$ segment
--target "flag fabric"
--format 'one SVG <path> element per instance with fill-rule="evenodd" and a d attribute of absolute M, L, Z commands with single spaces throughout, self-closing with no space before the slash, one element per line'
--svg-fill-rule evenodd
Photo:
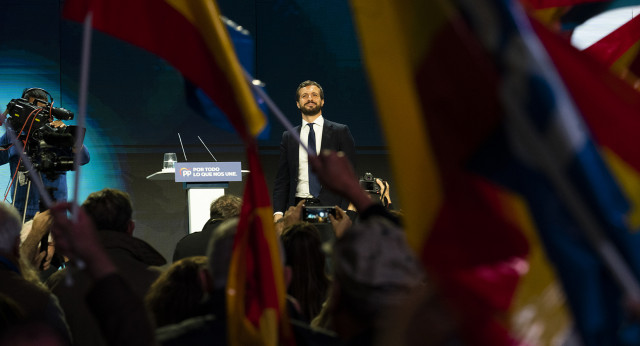
<path fill-rule="evenodd" d="M 208 121 L 218 128 L 231 132 L 236 131 L 227 117 L 222 111 L 210 98 L 205 92 L 187 79 L 184 79 L 185 93 L 188 104 Z M 229 34 L 234 50 L 241 65 L 248 74 L 254 76 L 254 67 L 255 53 L 254 49 L 255 43 L 248 31 L 227 18 L 222 17 Z M 260 109 L 265 115 L 268 114 L 268 108 L 264 100 L 254 93 L 254 97 Z M 270 132 L 270 126 L 268 122 L 265 127 L 257 137 L 259 139 L 268 139 Z"/>
<path fill-rule="evenodd" d="M 574 29 L 588 20 L 604 12 L 624 7 L 640 5 L 640 1 L 636 0 L 521 0 L 529 9 L 533 16 L 556 31 L 561 33 L 566 37 L 570 37 Z"/>
<path fill-rule="evenodd" d="M 285 293 L 283 267 L 273 222 L 269 196 L 257 152 L 256 136 L 264 129 L 267 120 L 258 108 L 236 56 L 215 2 L 210 0 L 183 1 L 179 0 L 146 0 L 136 1 L 114 0 L 68 0 L 65 7 L 65 17 L 82 22 L 87 14 L 91 15 L 94 28 L 139 46 L 163 58 L 177 69 L 192 83 L 203 91 L 224 113 L 246 144 L 250 172 L 247 176 L 243 204 L 233 251 L 227 288 L 228 341 L 232 345 L 259 345 L 294 344 L 285 307 Z"/>
<path fill-rule="evenodd" d="M 603 181 L 594 174 L 589 165 L 583 167 L 585 182 L 592 185 L 593 189 L 582 198 L 591 204 L 590 210 L 594 216 L 593 222 L 603 227 L 606 238 L 624 260 L 632 275 L 631 279 L 637 282 L 640 272 L 640 259 L 636 249 L 640 245 L 638 215 L 637 188 L 640 154 L 633 143 L 634 133 L 640 129 L 640 100 L 636 92 L 602 66 L 534 22 L 534 28 L 579 110 L 582 119 L 592 135 L 612 175 L 616 177 L 621 197 L 616 197 L 608 178 Z M 585 227 L 581 225 L 566 225 L 557 219 L 547 220 L 561 225 L 570 232 L 564 242 L 560 233 L 545 234 L 548 254 L 553 260 L 562 279 L 577 327 L 586 345 L 618 344 L 631 345 L 640 343 L 640 328 L 624 305 L 629 296 L 612 277 L 612 271 L 602 259 L 594 254 L 593 248 L 603 242 L 586 242 Z M 607 199 L 607 190 L 612 198 Z"/>
<path fill-rule="evenodd" d="M 520 266 L 530 250 L 525 237 L 519 230 L 519 224 L 527 222 L 525 213 L 510 213 L 509 199 L 502 189 L 479 176 L 470 175 L 464 168 L 465 162 L 475 149 L 499 124 L 499 104 L 494 94 L 498 81 L 496 72 L 460 16 L 448 4 L 440 1 L 386 0 L 352 0 L 351 4 L 369 77 L 389 150 L 399 198 L 404 214 L 404 222 L 409 242 L 422 257 L 426 267 L 459 316 L 464 338 L 471 344 L 498 345 L 511 344 L 515 341 L 503 319 L 509 308 L 522 272 Z M 397 114 L 402 114 L 402 121 L 397 121 Z"/>
<path fill-rule="evenodd" d="M 590 55 L 607 66 L 616 74 L 630 83 L 636 90 L 640 90 L 640 60 L 639 56 L 640 44 L 640 16 L 636 16 L 606 36 L 584 49 L 584 52 Z"/>
<path fill-rule="evenodd" d="M 294 345 L 292 332 L 288 323 L 278 323 L 282 318 L 286 318 L 285 295 L 287 290 L 284 286 L 283 273 L 284 262 L 279 247 L 273 221 L 273 213 L 267 188 L 259 161 L 257 146 L 254 141 L 248 144 L 247 154 L 251 171 L 247 178 L 242 208 L 232 255 L 229 280 L 227 287 L 227 305 L 229 329 L 229 340 L 231 345 Z"/>
<path fill-rule="evenodd" d="M 561 281 L 577 328 L 585 344 L 638 344 L 638 325 L 625 314 L 624 299 L 637 294 L 640 259 L 631 249 L 640 247 L 640 235 L 631 232 L 634 206 L 614 177 L 612 160 L 600 154 L 603 149 L 616 155 L 618 168 L 634 175 L 635 147 L 624 147 L 632 137 L 613 136 L 602 142 L 605 134 L 638 132 L 634 121 L 627 123 L 629 113 L 615 117 L 615 124 L 608 124 L 608 116 L 623 105 L 637 102 L 630 88 L 580 64 L 584 56 L 574 56 L 567 41 L 537 26 L 535 31 L 515 1 L 458 1 L 462 16 L 447 2 L 351 0 L 370 79 L 390 151 L 402 207 L 416 203 L 420 209 L 406 208 L 407 235 L 460 319 L 465 338 L 472 344 L 500 345 L 524 342 L 543 345 L 562 337 L 569 320 L 561 317 L 564 301 L 556 297 L 554 304 L 543 307 L 535 301 L 556 288 L 556 274 Z M 550 334 L 535 339 L 530 330 L 513 328 L 525 318 L 545 313 L 556 318 L 539 319 L 536 328 Z M 543 34 L 545 46 L 561 53 L 549 55 L 536 37 Z M 420 180 L 412 175 L 416 161 L 422 163 Z M 403 114 L 409 125 L 396 124 L 396 114 Z M 573 64 L 572 75 L 563 75 L 563 68 Z M 604 103 L 587 115 L 589 104 Z M 552 271 L 546 264 L 547 258 L 555 265 Z M 588 88 L 582 83 L 588 75 Z M 536 287 L 524 287 L 538 281 Z M 411 193 L 420 197 L 417 203 Z"/>
<path fill-rule="evenodd" d="M 216 1 L 146 0 L 135 1 L 115 0 L 68 0 L 65 5 L 64 14 L 67 18 L 82 22 L 86 14 L 92 12 L 92 26 L 101 31 L 141 47 L 161 57 L 178 70 L 191 82 L 201 88 L 218 107 L 226 114 L 242 138 L 256 136 L 266 126 L 266 119 L 258 108 L 238 62 L 224 24 L 220 19 Z"/>

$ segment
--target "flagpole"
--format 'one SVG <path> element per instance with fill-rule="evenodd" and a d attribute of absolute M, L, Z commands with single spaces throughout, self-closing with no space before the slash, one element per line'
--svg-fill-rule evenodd
<path fill-rule="evenodd" d="M 75 173 L 73 198 L 72 201 L 71 218 L 72 222 L 77 222 L 79 208 L 78 195 L 80 179 L 80 163 L 83 142 L 82 129 L 84 128 L 86 111 L 87 95 L 89 76 L 90 56 L 92 25 L 92 12 L 90 9 L 86 14 L 83 26 L 83 33 L 81 57 L 81 63 L 78 108 L 78 116 L 75 136 L 76 141 L 74 145 L 75 150 L 74 157 L 74 169 Z M 65 278 L 65 282 L 66 286 L 71 287 L 74 283 L 71 271 L 67 271 Z M 85 268 L 86 264 L 78 259 L 71 263 L 79 269 Z"/>
<path fill-rule="evenodd" d="M 77 221 L 78 205 L 79 205 L 78 194 L 80 182 L 81 168 L 80 164 L 83 142 L 83 131 L 85 123 L 87 103 L 87 98 L 89 78 L 90 58 L 91 49 L 92 19 L 92 11 L 88 11 L 85 18 L 83 28 L 83 34 L 81 58 L 80 83 L 79 88 L 78 111 L 77 123 L 75 137 L 76 141 L 74 146 L 75 150 L 74 157 L 74 169 L 75 173 L 74 186 L 73 201 L 71 217 L 75 221 Z"/>
<path fill-rule="evenodd" d="M 315 155 L 310 152 L 308 147 L 304 144 L 302 142 L 298 132 L 294 130 L 293 126 L 282 112 L 266 93 L 263 89 L 253 83 L 254 78 L 250 75 L 249 75 L 247 71 L 243 69 L 244 74 L 245 78 L 251 87 L 265 102 L 269 108 L 280 122 L 285 128 L 303 148 L 309 155 Z"/>
<path fill-rule="evenodd" d="M 35 184 L 40 195 L 41 200 L 43 201 L 48 210 L 52 204 L 52 200 L 45 188 L 42 179 L 40 175 L 34 168 L 32 164 L 30 159 L 25 155 L 22 143 L 17 137 L 14 131 L 11 127 L 7 126 L 7 133 L 12 144 L 15 147 L 16 151 L 20 157 L 22 162 L 25 166 L 32 182 Z M 25 211 L 28 206 L 26 203 L 24 207 Z M 15 188 L 17 189 L 17 185 Z"/>

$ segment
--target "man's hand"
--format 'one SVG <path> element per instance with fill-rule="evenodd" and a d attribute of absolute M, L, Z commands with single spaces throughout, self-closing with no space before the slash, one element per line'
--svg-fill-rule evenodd
<path fill-rule="evenodd" d="M 335 206 L 336 212 L 336 217 L 330 214 L 329 218 L 335 234 L 338 239 L 343 235 L 345 231 L 351 227 L 352 222 L 347 213 L 338 206 Z"/>
<path fill-rule="evenodd" d="M 284 216 L 284 227 L 285 229 L 290 226 L 301 221 L 302 221 L 302 210 L 304 206 L 305 201 L 301 200 L 296 206 L 291 206 L 287 211 Z"/>
<path fill-rule="evenodd" d="M 391 204 L 390 193 L 390 188 L 389 183 L 378 178 L 376 178 L 376 182 L 378 185 L 380 189 L 380 200 L 381 202 L 385 207 Z"/>
<path fill-rule="evenodd" d="M 21 252 L 30 263 L 38 270 L 42 261 L 42 260 L 47 255 L 44 250 L 41 252 L 40 246 L 41 240 L 51 229 L 53 221 L 49 211 L 44 211 L 46 212 L 36 214 L 31 224 L 31 228 L 25 240 L 21 245 Z M 23 227 L 29 227 L 28 223 Z"/>
<path fill-rule="evenodd" d="M 374 203 L 369 197 L 365 191 L 361 188 L 352 166 L 344 153 L 325 150 L 317 157 L 309 156 L 309 160 L 314 171 L 317 175 L 323 186 L 341 195 L 351 201 L 357 210 L 362 211 L 366 209 Z"/>

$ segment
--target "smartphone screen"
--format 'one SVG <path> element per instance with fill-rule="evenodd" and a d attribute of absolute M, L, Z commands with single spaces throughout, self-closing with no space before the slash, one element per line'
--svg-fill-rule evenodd
<path fill-rule="evenodd" d="M 303 221 L 314 223 L 330 223 L 329 215 L 333 215 L 335 217 L 336 214 L 335 207 L 330 207 L 314 206 L 312 207 L 303 207 L 302 217 Z"/>

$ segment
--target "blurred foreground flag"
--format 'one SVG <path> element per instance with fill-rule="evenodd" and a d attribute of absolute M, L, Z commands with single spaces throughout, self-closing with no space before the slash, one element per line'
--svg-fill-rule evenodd
<path fill-rule="evenodd" d="M 640 330 L 624 306 L 625 299 L 639 299 L 640 251 L 640 235 L 632 232 L 635 207 L 611 173 L 631 175 L 638 171 L 632 165 L 640 156 L 618 145 L 627 140 L 626 132 L 640 131 L 635 122 L 619 115 L 613 128 L 594 128 L 607 125 L 606 107 L 625 107 L 639 101 L 626 92 L 615 96 L 621 89 L 634 92 L 620 80 L 602 79 L 611 73 L 581 62 L 591 59 L 572 48 L 567 41 L 536 24 L 536 33 L 516 0 L 483 1 L 351 0 L 370 80 L 388 143 L 409 239 L 460 319 L 461 328 L 468 343 L 484 345 L 527 344 L 548 344 L 566 337 L 568 320 L 563 317 L 562 298 L 551 304 L 543 298 L 554 286 L 554 273 L 545 265 L 550 258 L 563 285 L 577 328 L 586 345 L 640 344 Z M 604 144 L 600 142 L 602 136 L 616 132 L 626 134 Z M 544 44 L 554 49 L 553 62 L 537 35 L 545 35 Z M 615 152 L 615 168 L 611 159 L 601 157 L 601 150 Z M 593 103 L 603 103 L 597 113 L 583 108 Z M 563 75 L 563 68 L 573 66 L 571 75 Z M 548 256 L 541 255 L 539 239 Z M 635 107 L 636 118 L 640 120 L 640 107 Z M 532 322 L 527 330 L 524 320 Z"/>
<path fill-rule="evenodd" d="M 609 34 L 585 49 L 584 52 L 590 55 L 610 68 L 615 74 L 628 81 L 636 90 L 640 90 L 640 54 L 640 16 L 636 16 Z"/>
<path fill-rule="evenodd" d="M 266 125 L 266 119 L 257 106 L 236 56 L 224 24 L 221 20 L 215 1 L 209 0 L 140 0 L 136 1 L 116 0 L 67 0 L 63 14 L 68 18 L 82 23 L 89 12 L 92 16 L 92 26 L 101 31 L 141 47 L 161 57 L 183 74 L 185 78 L 202 90 L 227 116 L 242 138 L 257 136 Z"/>
<path fill-rule="evenodd" d="M 566 37 L 570 37 L 577 26 L 598 15 L 607 11 L 628 6 L 640 5 L 640 0 L 520 0 L 538 20 Z"/>

